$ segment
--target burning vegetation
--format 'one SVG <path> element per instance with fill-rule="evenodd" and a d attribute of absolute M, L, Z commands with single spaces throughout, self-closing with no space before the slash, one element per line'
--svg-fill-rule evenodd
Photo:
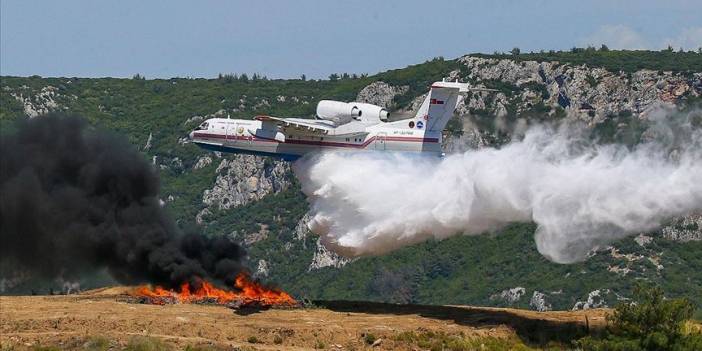
<path fill-rule="evenodd" d="M 166 304 L 183 303 L 212 304 L 225 305 L 231 308 L 288 308 L 300 306 L 298 302 L 287 293 L 279 290 L 266 287 L 250 278 L 246 273 L 239 273 L 234 282 L 234 290 L 227 290 L 218 288 L 213 284 L 204 280 L 198 280 L 192 285 L 186 282 L 181 285 L 178 290 L 164 288 L 160 286 L 139 286 L 130 293 L 131 297 L 136 299 L 136 302 L 162 305 Z"/>

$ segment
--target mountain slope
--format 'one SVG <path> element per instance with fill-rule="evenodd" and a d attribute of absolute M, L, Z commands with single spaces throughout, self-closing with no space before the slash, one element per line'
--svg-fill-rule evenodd
<path fill-rule="evenodd" d="M 163 204 L 182 226 L 200 225 L 207 235 L 230 235 L 248 248 L 250 270 L 296 294 L 314 298 L 429 303 L 453 303 L 527 307 L 535 309 L 567 309 L 611 305 L 629 295 L 633 282 L 643 279 L 661 283 L 670 296 L 689 296 L 702 305 L 701 217 L 693 216 L 675 221 L 661 231 L 627 239 L 598 252 L 582 264 L 560 265 L 547 261 L 535 250 L 532 224 L 515 224 L 497 233 L 419 244 L 385 256 L 345 260 L 326 250 L 305 227 L 307 203 L 287 163 L 250 156 L 209 154 L 186 142 L 185 135 L 204 118 L 229 115 L 233 118 L 250 118 L 257 114 L 312 117 L 317 100 L 326 98 L 344 100 L 359 99 L 407 110 L 415 108 L 431 82 L 448 77 L 499 90 L 495 93 L 473 93 L 467 98 L 450 124 L 445 149 L 450 152 L 503 144 L 510 141 L 518 124 L 568 119 L 584 121 L 602 142 L 638 143 L 647 131 L 646 116 L 660 105 L 686 110 L 699 105 L 702 91 L 702 55 L 693 53 L 647 52 L 585 52 L 506 56 L 470 55 L 454 60 L 436 59 L 425 63 L 371 76 L 323 81 L 251 79 L 225 75 L 217 79 L 170 79 L 166 80 L 2 77 L 0 96 L 0 126 L 10 129 L 12 120 L 58 109 L 81 114 L 92 122 L 123 134 L 161 171 Z M 29 277 L 5 271 L 0 289 L 10 292 L 27 287 Z M 668 71 L 674 61 L 678 70 Z"/>

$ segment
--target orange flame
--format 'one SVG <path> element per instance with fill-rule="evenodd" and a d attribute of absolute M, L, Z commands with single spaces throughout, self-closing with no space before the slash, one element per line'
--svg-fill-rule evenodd
<path fill-rule="evenodd" d="M 241 273 L 236 277 L 234 286 L 237 291 L 219 289 L 212 284 L 206 281 L 202 281 L 196 289 L 192 290 L 190 284 L 186 282 L 182 284 L 179 291 L 169 290 L 163 288 L 159 286 L 152 288 L 149 286 L 139 286 L 130 294 L 137 297 L 143 297 L 149 299 L 151 303 L 158 304 L 163 304 L 167 301 L 182 303 L 198 303 L 214 301 L 219 304 L 225 304 L 233 302 L 238 302 L 243 305 L 254 304 L 269 306 L 294 306 L 299 303 L 288 294 L 282 291 L 267 288 L 258 283 L 253 281 L 245 273 Z"/>

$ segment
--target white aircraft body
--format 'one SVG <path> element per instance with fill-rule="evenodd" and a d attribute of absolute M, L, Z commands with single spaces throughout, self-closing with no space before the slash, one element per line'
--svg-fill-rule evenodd
<path fill-rule="evenodd" d="M 273 156 L 292 161 L 310 152 L 355 150 L 362 151 L 389 151 L 426 153 L 441 155 L 442 132 L 451 117 L 464 92 L 471 90 L 489 90 L 487 89 L 472 89 L 465 83 L 441 81 L 433 84 L 428 95 L 414 117 L 387 123 L 389 112 L 380 106 L 364 103 L 352 102 L 348 103 L 328 100 L 320 101 L 317 107 L 317 119 L 285 118 L 266 116 L 256 116 L 254 120 L 219 118 L 208 119 L 190 134 L 191 141 L 201 147 L 209 150 L 225 152 Z"/>

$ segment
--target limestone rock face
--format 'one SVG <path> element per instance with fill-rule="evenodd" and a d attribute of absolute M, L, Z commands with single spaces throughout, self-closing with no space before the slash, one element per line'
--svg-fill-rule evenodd
<path fill-rule="evenodd" d="M 50 112 L 64 109 L 59 103 L 60 99 L 65 97 L 60 94 L 58 88 L 49 85 L 44 87 L 39 91 L 34 91 L 24 85 L 20 91 L 11 93 L 11 95 L 18 101 L 22 103 L 25 115 L 31 118 Z"/>
<path fill-rule="evenodd" d="M 250 246 L 260 241 L 264 240 L 268 238 L 270 232 L 268 229 L 268 225 L 260 224 L 260 228 L 259 231 L 247 234 L 243 239 L 243 244 L 246 246 Z"/>
<path fill-rule="evenodd" d="M 464 130 L 463 135 L 455 136 L 448 135 L 443 139 L 442 148 L 443 152 L 448 153 L 461 153 L 473 149 L 478 149 L 489 145 L 489 141 L 485 139 L 485 136 L 477 130 L 464 125 Z"/>
<path fill-rule="evenodd" d="M 413 100 L 412 101 L 408 107 L 409 110 L 412 111 L 416 111 L 420 108 L 428 93 L 426 93 L 417 97 Z"/>
<path fill-rule="evenodd" d="M 152 147 L 153 137 L 153 133 L 149 133 L 148 139 L 147 140 L 143 148 L 142 149 L 143 151 L 147 151 L 151 149 Z"/>
<path fill-rule="evenodd" d="M 294 240 L 303 241 L 304 246 L 304 241 L 306 237 L 310 231 L 308 225 L 312 217 L 309 212 L 302 217 L 295 228 L 293 236 Z"/>
<path fill-rule="evenodd" d="M 598 308 L 606 308 L 608 307 L 606 299 L 607 295 L 611 294 L 610 289 L 598 289 L 589 293 L 585 301 L 577 301 L 572 309 L 575 310 L 589 309 Z"/>
<path fill-rule="evenodd" d="M 546 296 L 545 294 L 535 290 L 530 301 L 529 305 L 535 310 L 540 311 L 538 312 L 548 311 L 552 309 L 551 304 L 546 301 Z"/>
<path fill-rule="evenodd" d="M 377 81 L 363 88 L 357 95 L 356 101 L 372 104 L 386 108 L 389 108 L 395 96 L 403 94 L 409 90 L 408 86 L 403 86 L 399 87 L 393 86 L 381 81 Z"/>
<path fill-rule="evenodd" d="M 465 112 L 469 109 L 481 109 L 487 107 L 497 117 L 503 106 L 510 104 L 515 105 L 517 111 L 523 111 L 539 103 L 552 107 L 559 107 L 565 110 L 570 118 L 580 119 L 593 124 L 624 111 L 637 115 L 660 103 L 673 103 L 684 96 L 699 96 L 702 92 L 702 73 L 696 73 L 691 76 L 677 73 L 642 70 L 630 74 L 623 72 L 614 73 L 601 68 L 594 68 L 583 65 L 561 64 L 557 62 L 516 61 L 507 59 L 493 59 L 465 56 L 459 59 L 468 75 L 460 78 L 480 86 L 486 81 L 500 81 L 517 87 L 520 91 L 507 99 L 500 98 L 500 104 L 490 103 L 484 100 L 491 94 L 473 94 L 458 107 L 459 112 Z"/>
<path fill-rule="evenodd" d="M 189 126 L 196 125 L 203 121 L 205 118 L 205 117 L 197 115 L 187 119 L 183 124 L 185 126 Z"/>
<path fill-rule="evenodd" d="M 635 241 L 639 246 L 644 247 L 649 244 L 653 241 L 653 238 L 644 234 L 639 234 L 638 236 L 634 238 Z"/>
<path fill-rule="evenodd" d="M 269 274 L 269 265 L 267 261 L 262 259 L 258 261 L 256 272 L 254 273 L 254 277 L 259 278 L 264 278 L 268 276 Z"/>
<path fill-rule="evenodd" d="M 203 225 L 206 221 L 204 220 L 213 213 L 207 208 L 204 208 L 197 214 L 195 219 L 197 224 Z"/>
<path fill-rule="evenodd" d="M 308 271 L 316 270 L 324 267 L 328 267 L 341 268 L 353 260 L 339 255 L 326 249 L 321 243 L 321 239 L 318 239 L 316 243 L 316 250 L 313 257 L 312 261 L 308 269 Z"/>
<path fill-rule="evenodd" d="M 321 243 L 321 239 L 318 238 L 315 243 L 313 258 L 308 268 L 308 272 L 320 269 L 320 268 L 327 267 L 340 268 L 353 261 L 353 259 L 343 257 L 329 250 Z M 301 241 L 304 249 L 306 249 L 306 239 L 310 232 L 308 225 L 312 217 L 311 217 L 310 213 L 306 213 L 299 221 L 293 233 L 293 239 L 296 241 Z"/>
<path fill-rule="evenodd" d="M 523 287 L 517 287 L 513 288 L 504 290 L 499 293 L 494 294 L 490 296 L 490 300 L 500 300 L 505 302 L 510 305 L 514 304 L 520 300 L 522 296 L 526 294 L 526 289 Z"/>
<path fill-rule="evenodd" d="M 202 169 L 202 168 L 206 167 L 210 164 L 212 163 L 212 158 L 209 156 L 201 156 L 197 161 L 193 167 L 194 170 Z"/>
<path fill-rule="evenodd" d="M 691 241 L 698 241 L 702 240 L 702 214 L 695 214 L 679 218 L 673 221 L 670 225 L 663 227 L 661 231 L 664 238 L 671 240 L 684 242 Z"/>
<path fill-rule="evenodd" d="M 207 207 L 212 207 L 222 210 L 247 204 L 253 201 L 259 200 L 266 195 L 286 189 L 290 184 L 289 175 L 290 169 L 288 163 L 281 161 L 275 161 L 257 156 L 247 155 L 234 155 L 230 158 L 222 160 L 216 171 L 217 177 L 212 188 L 204 191 L 202 201 Z"/>

